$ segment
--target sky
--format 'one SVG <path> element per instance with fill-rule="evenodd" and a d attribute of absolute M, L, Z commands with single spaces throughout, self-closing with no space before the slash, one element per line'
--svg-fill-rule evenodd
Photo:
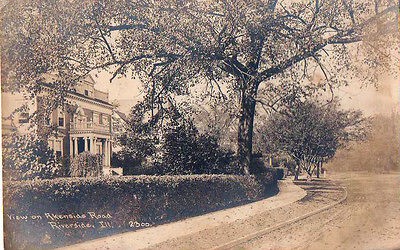
<path fill-rule="evenodd" d="M 109 92 L 109 101 L 111 102 L 115 100 L 120 104 L 119 109 L 122 113 L 128 114 L 130 108 L 140 100 L 143 95 L 141 91 L 142 84 L 139 80 L 135 79 L 125 78 L 115 78 L 110 84 L 111 75 L 104 72 L 96 75 L 96 76 L 93 75 L 94 80 L 96 81 L 95 88 L 99 90 Z"/>
<path fill-rule="evenodd" d="M 338 96 L 342 97 L 342 103 L 343 107 L 347 108 L 362 109 L 366 115 L 381 114 L 389 115 L 394 110 L 400 111 L 399 106 L 400 89 L 399 80 L 388 78 L 382 80 L 381 85 L 377 88 L 370 86 L 361 88 L 357 85 L 346 88 L 344 88 L 338 91 Z"/>

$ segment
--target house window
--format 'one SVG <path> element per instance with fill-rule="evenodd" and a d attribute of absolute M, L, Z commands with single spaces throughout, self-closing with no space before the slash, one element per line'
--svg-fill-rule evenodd
<path fill-rule="evenodd" d="M 58 126 L 61 127 L 65 127 L 65 116 L 64 111 L 63 113 L 60 109 L 58 112 Z"/>
<path fill-rule="evenodd" d="M 45 117 L 44 120 L 45 125 L 50 126 L 51 124 L 51 117 Z"/>
<path fill-rule="evenodd" d="M 107 116 L 104 115 L 102 118 L 103 118 L 102 124 L 107 125 L 108 125 L 108 120 Z"/>
<path fill-rule="evenodd" d="M 55 153 L 55 155 L 57 159 L 61 159 L 62 155 L 62 141 L 60 140 L 56 140 L 54 141 L 54 145 L 53 149 Z"/>
<path fill-rule="evenodd" d="M 20 113 L 18 121 L 20 124 L 27 123 L 28 123 L 29 119 L 29 113 L 25 112 L 21 112 L 23 113 Z"/>
<path fill-rule="evenodd" d="M 97 124 L 99 123 L 99 114 L 95 113 L 93 115 L 93 122 Z"/>
<path fill-rule="evenodd" d="M 49 147 L 53 150 L 54 150 L 54 140 L 49 140 L 48 143 Z"/>
<path fill-rule="evenodd" d="M 64 117 L 59 117 L 59 118 L 58 122 L 59 120 L 58 124 L 60 127 L 64 127 L 65 126 L 64 123 Z"/>

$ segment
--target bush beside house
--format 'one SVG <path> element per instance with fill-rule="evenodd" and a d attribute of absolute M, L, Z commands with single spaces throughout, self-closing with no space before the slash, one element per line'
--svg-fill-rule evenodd
<path fill-rule="evenodd" d="M 10 221 L 5 217 L 5 231 L 10 233 L 6 237 L 6 246 L 12 249 L 37 248 L 47 248 L 69 244 L 74 242 L 134 229 L 129 227 L 131 222 L 147 223 L 154 225 L 245 203 L 258 200 L 276 192 L 276 180 L 271 173 L 267 173 L 261 177 L 224 175 L 152 176 L 106 177 L 96 178 L 67 178 L 52 180 L 12 182 L 6 183 L 4 188 L 5 214 L 19 215 L 25 211 L 31 215 L 42 215 L 43 219 L 34 221 Z M 54 230 L 49 225 L 49 220 L 45 218 L 44 213 L 61 214 L 86 214 L 93 211 L 97 214 L 110 214 L 113 218 L 108 220 L 115 227 L 106 230 L 90 229 Z M 75 219 L 61 220 L 56 223 L 70 223 Z M 83 219 L 76 219 L 80 223 Z M 92 220 L 88 222 L 99 223 Z"/>
<path fill-rule="evenodd" d="M 48 146 L 47 142 L 38 138 L 36 134 L 30 133 L 22 135 L 15 133 L 4 135 L 2 141 L 3 150 L 2 154 L 3 170 L 3 176 L 4 180 L 21 180 L 44 179 L 49 179 L 62 176 L 63 174 L 63 167 L 61 163 L 55 159 L 54 152 Z"/>
<path fill-rule="evenodd" d="M 98 154 L 93 154 L 89 152 L 82 152 L 73 159 L 71 163 L 70 170 L 70 176 L 73 177 L 97 177 L 102 176 L 103 172 L 103 165 L 102 163 L 103 159 L 102 155 Z"/>

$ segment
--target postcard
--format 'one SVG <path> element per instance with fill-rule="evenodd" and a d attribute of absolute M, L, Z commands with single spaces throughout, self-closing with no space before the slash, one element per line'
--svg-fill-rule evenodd
<path fill-rule="evenodd" d="M 399 2 L 389 0 L 165 0 L 161 1 L 147 0 L 5 0 L 0 4 L 1 86 L 3 249 L 344 249 L 400 249 L 400 159 Z"/>

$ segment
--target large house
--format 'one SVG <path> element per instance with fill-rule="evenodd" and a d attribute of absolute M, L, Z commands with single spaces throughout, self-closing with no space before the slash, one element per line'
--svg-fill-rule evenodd
<path fill-rule="evenodd" d="M 74 91 L 68 91 L 66 99 L 68 104 L 64 105 L 64 107 L 55 109 L 43 124 L 39 124 L 35 127 L 39 132 L 48 127 L 56 127 L 56 133 L 53 133 L 48 139 L 49 146 L 53 149 L 57 158 L 65 158 L 69 156 L 72 159 L 84 151 L 103 155 L 103 162 L 105 173 L 111 162 L 112 144 L 112 121 L 113 107 L 109 102 L 107 93 L 94 89 L 95 81 L 89 76 L 76 85 Z M 40 95 L 30 106 L 30 111 L 17 113 L 12 119 L 8 121 L 3 119 L 9 114 L 17 108 L 27 102 L 22 96 L 10 95 L 3 93 L 2 100 L 3 134 L 13 130 L 17 130 L 22 133 L 27 129 L 28 119 L 30 113 L 43 107 Z"/>

